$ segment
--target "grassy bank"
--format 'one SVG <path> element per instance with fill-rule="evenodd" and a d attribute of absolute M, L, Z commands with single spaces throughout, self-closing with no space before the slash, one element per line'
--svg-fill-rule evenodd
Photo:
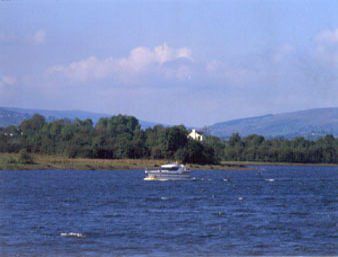
<path fill-rule="evenodd" d="M 45 169 L 56 170 L 119 170 L 138 169 L 153 168 L 169 162 L 168 160 L 131 159 L 118 159 L 112 160 L 80 158 L 69 158 L 61 156 L 49 155 L 32 154 L 33 159 L 33 163 L 23 163 L 19 161 L 19 155 L 17 154 L 0 153 L 0 170 L 47 170 Z M 187 166 L 192 169 L 220 170 L 231 169 L 243 169 L 246 167 L 241 164 L 227 163 L 219 165 L 203 165 L 191 164 Z"/>
<path fill-rule="evenodd" d="M 171 161 L 168 160 L 134 159 L 118 159 L 112 160 L 81 158 L 69 158 L 61 156 L 51 155 L 32 154 L 33 159 L 33 163 L 23 163 L 19 161 L 19 154 L 0 153 L 0 170 L 45 170 L 49 169 L 62 170 L 120 170 L 137 169 L 154 168 Z M 320 164 L 298 163 L 260 162 L 226 161 L 228 162 L 223 162 L 219 165 L 206 165 L 188 164 L 188 167 L 194 170 L 229 170 L 248 169 L 247 167 L 251 165 L 290 165 L 294 166 L 305 165 L 332 166 L 337 166 L 337 164 Z"/>
<path fill-rule="evenodd" d="M 263 162 L 245 161 L 222 161 L 221 164 L 226 165 L 234 165 L 251 166 L 255 166 L 255 165 L 259 166 L 263 165 L 268 166 L 338 166 L 338 164 L 330 163 L 303 163 L 285 162 Z"/>

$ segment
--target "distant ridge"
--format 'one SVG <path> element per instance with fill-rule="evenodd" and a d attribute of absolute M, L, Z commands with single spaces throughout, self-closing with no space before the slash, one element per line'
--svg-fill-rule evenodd
<path fill-rule="evenodd" d="M 35 109 L 31 109 L 11 107 L 0 107 L 0 127 L 4 127 L 12 125 L 18 125 L 24 120 L 29 118 L 33 115 L 37 113 L 44 116 L 49 122 L 56 119 L 61 119 L 66 118 L 72 120 L 77 118 L 82 119 L 87 119 L 87 118 L 91 119 L 95 124 L 100 118 L 113 116 L 111 114 L 95 113 L 78 110 L 69 110 L 61 111 L 53 110 Z M 158 123 L 146 121 L 140 121 L 141 127 L 144 129 L 155 126 Z"/>
<path fill-rule="evenodd" d="M 278 137 L 293 138 L 298 136 L 302 136 L 310 139 L 314 139 L 327 134 L 332 134 L 337 137 L 338 135 L 338 107 L 321 108 L 292 112 L 273 114 L 269 114 L 260 116 L 237 119 L 218 123 L 206 127 L 207 134 L 209 134 L 223 138 L 228 138 L 233 133 L 237 132 L 242 136 L 246 136 L 252 134 L 258 134 L 267 137 Z M 38 113 L 46 117 L 47 121 L 51 121 L 57 119 L 67 118 L 72 120 L 76 118 L 83 119 L 91 118 L 95 124 L 101 117 L 109 117 L 113 115 L 99 113 L 95 113 L 77 110 L 69 110 L 63 111 L 36 109 L 30 109 L 11 107 L 0 107 L 0 127 L 5 127 L 11 125 L 18 125 L 24 120 L 30 118 L 33 114 Z M 159 123 L 140 120 L 141 127 L 144 129 L 154 126 Z"/>
<path fill-rule="evenodd" d="M 245 136 L 252 134 L 257 134 L 269 137 L 278 137 L 293 138 L 298 136 L 302 136 L 310 139 L 319 137 L 328 134 L 333 134 L 334 136 L 338 136 L 338 107 L 333 107 L 331 108 L 321 108 L 276 114 L 270 114 L 261 116 L 238 119 L 217 123 L 208 127 L 207 128 L 208 133 L 212 135 L 224 138 L 228 137 L 233 133 L 238 132 L 240 135 Z"/>

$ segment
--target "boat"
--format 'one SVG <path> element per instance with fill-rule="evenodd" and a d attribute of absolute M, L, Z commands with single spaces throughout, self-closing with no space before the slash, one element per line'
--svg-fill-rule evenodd
<path fill-rule="evenodd" d="M 145 176 L 144 180 L 149 181 L 154 181 L 152 180 L 158 181 L 179 180 L 185 180 L 190 179 L 190 170 L 186 168 L 183 164 L 174 163 L 162 165 L 159 169 L 146 169 L 145 172 L 146 176 Z"/>

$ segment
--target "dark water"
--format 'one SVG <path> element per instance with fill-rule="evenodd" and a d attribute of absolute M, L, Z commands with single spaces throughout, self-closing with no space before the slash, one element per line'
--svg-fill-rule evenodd
<path fill-rule="evenodd" d="M 0 256 L 213 256 L 236 255 L 338 255 L 338 167 L 272 167 L 260 167 L 255 171 L 205 171 L 193 172 L 194 181 L 158 182 L 143 181 L 143 171 L 4 171 L 0 172 Z"/>

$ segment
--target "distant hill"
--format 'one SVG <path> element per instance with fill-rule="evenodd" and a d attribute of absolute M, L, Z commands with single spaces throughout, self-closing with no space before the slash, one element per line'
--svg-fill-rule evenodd
<path fill-rule="evenodd" d="M 57 111 L 53 110 L 31 109 L 20 108 L 8 107 L 0 107 L 0 127 L 4 127 L 12 125 L 18 125 L 24 120 L 29 118 L 33 115 L 37 113 L 42 115 L 49 121 L 58 119 L 67 118 L 73 120 L 76 118 L 82 119 L 86 119 L 88 118 L 92 119 L 95 124 L 100 118 L 105 117 L 109 117 L 113 115 L 98 113 L 94 113 L 76 110 Z M 155 126 L 157 123 L 146 121 L 139 121 L 143 129 Z"/>
<path fill-rule="evenodd" d="M 338 110 L 337 106 L 332 108 L 323 108 L 277 114 L 271 114 L 262 116 L 247 118 L 232 120 L 214 124 L 206 128 L 209 134 L 220 137 L 225 138 L 229 137 L 232 133 L 237 132 L 242 136 L 246 136 L 250 134 L 257 134 L 269 137 L 278 137 L 293 138 L 299 136 L 303 136 L 312 139 L 328 134 L 333 134 L 334 136 L 338 136 Z"/>
<path fill-rule="evenodd" d="M 242 136 L 246 136 L 250 134 L 258 134 L 267 137 L 278 137 L 293 138 L 299 136 L 303 136 L 310 139 L 314 139 L 327 134 L 332 134 L 338 137 L 338 107 L 334 108 L 321 108 L 287 113 L 275 114 L 233 120 L 222 122 L 206 127 L 207 134 L 224 138 L 228 138 L 232 133 L 237 132 Z M 67 118 L 72 120 L 76 118 L 82 119 L 91 118 L 95 124 L 101 117 L 109 117 L 113 115 L 98 113 L 94 113 L 76 110 L 62 111 L 35 109 L 30 109 L 7 107 L 0 107 L 0 127 L 5 127 L 11 125 L 18 125 L 24 120 L 30 118 L 33 114 L 38 113 L 46 117 L 47 121 L 51 121 L 56 119 Z M 159 123 L 144 121 L 140 121 L 141 127 L 144 129 L 154 126 Z"/>

